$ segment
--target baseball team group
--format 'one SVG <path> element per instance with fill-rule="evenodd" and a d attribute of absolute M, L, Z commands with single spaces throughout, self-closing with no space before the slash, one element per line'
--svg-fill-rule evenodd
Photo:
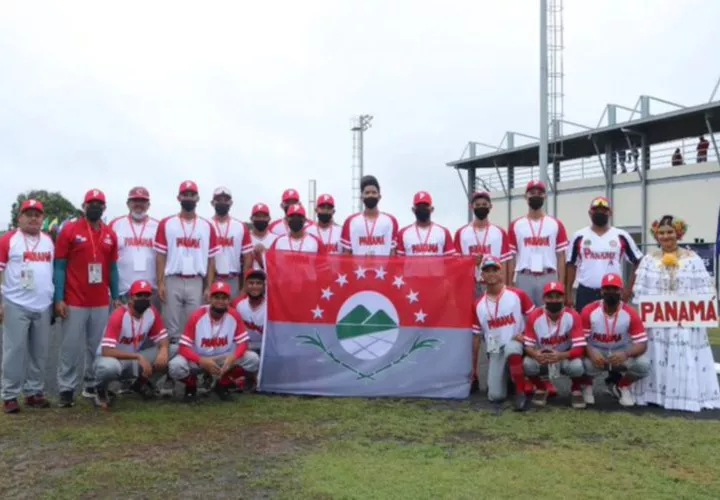
<path fill-rule="evenodd" d="M 512 221 L 507 229 L 491 223 L 492 200 L 489 192 L 473 192 L 469 201 L 475 219 L 453 233 L 431 220 L 434 209 L 431 194 L 420 190 L 412 200 L 413 223 L 401 229 L 395 217 L 378 209 L 382 193 L 377 178 L 365 175 L 359 184 L 365 209 L 336 225 L 334 196 L 326 193 L 317 197 L 314 221 L 308 218 L 297 191 L 288 188 L 281 197 L 282 218 L 272 220 L 270 206 L 259 202 L 252 207 L 248 223 L 230 216 L 234 197 L 226 186 L 213 190 L 211 201 L 215 214 L 210 220 L 196 215 L 200 189 L 194 181 L 182 181 L 178 190 L 179 213 L 158 220 L 149 216 L 150 194 L 144 186 L 130 189 L 127 199 L 128 213 L 105 224 L 106 196 L 99 188 L 87 191 L 82 203 L 83 215 L 64 224 L 54 240 L 41 230 L 45 214 L 42 200 L 23 200 L 15 228 L 0 237 L 1 316 L 3 328 L 2 396 L 5 413 L 20 413 L 22 395 L 25 408 L 49 408 L 44 389 L 52 322 L 60 322 L 61 336 L 57 374 L 59 407 L 72 407 L 78 391 L 100 408 L 108 408 L 120 392 L 132 392 L 148 398 L 173 395 L 180 381 L 186 402 L 213 393 L 225 401 L 236 391 L 255 391 L 266 315 L 264 258 L 267 252 L 347 253 L 357 256 L 473 256 L 476 262 L 473 337 L 473 379 L 480 368 L 487 369 L 488 397 L 498 407 L 511 396 L 516 411 L 545 405 L 557 392 L 553 381 L 562 376 L 571 378 L 570 405 L 579 409 L 595 403 L 593 379 L 603 375 L 609 392 L 624 406 L 652 404 L 688 412 L 720 407 L 720 392 L 706 330 L 698 328 L 647 329 L 631 304 L 634 296 L 712 293 L 713 283 L 698 255 L 677 246 L 688 227 L 682 219 L 666 214 L 651 226 L 659 249 L 644 256 L 627 232 L 610 224 L 612 209 L 606 197 L 593 198 L 589 207 L 590 224 L 569 238 L 560 219 L 545 214 L 546 186 L 534 180 L 526 186 L 527 214 Z M 633 268 L 627 280 L 622 279 L 624 261 Z"/>

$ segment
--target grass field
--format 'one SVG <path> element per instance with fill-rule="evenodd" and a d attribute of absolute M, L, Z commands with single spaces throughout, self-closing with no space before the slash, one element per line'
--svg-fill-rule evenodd
<path fill-rule="evenodd" d="M 225 498 L 411 499 L 432 498 L 600 498 L 642 496 L 648 498 L 720 498 L 720 422 L 613 412 L 551 408 L 520 415 L 506 410 L 500 417 L 474 407 L 472 402 L 365 400 L 239 395 L 234 402 L 222 403 L 211 399 L 190 407 L 178 402 L 142 402 L 130 397 L 119 400 L 111 413 L 99 413 L 84 401 L 72 410 L 29 411 L 2 419 L 0 431 L 0 498 Z"/>
<path fill-rule="evenodd" d="M 709 329 L 708 332 L 709 339 L 710 343 L 711 344 L 715 346 L 720 346 L 720 329 Z M 720 359 L 716 359 L 716 362 L 720 362 Z"/>

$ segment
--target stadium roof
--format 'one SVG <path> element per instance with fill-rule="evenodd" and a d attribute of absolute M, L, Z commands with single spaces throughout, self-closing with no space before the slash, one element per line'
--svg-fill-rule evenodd
<path fill-rule="evenodd" d="M 720 131 L 720 100 L 709 103 L 625 122 L 614 125 L 563 136 L 561 141 L 550 141 L 548 150 L 552 151 L 552 144 L 561 143 L 563 152 L 562 161 L 591 157 L 597 154 L 595 144 L 603 151 L 608 143 L 615 149 L 628 149 L 628 136 L 637 144 L 637 134 L 645 135 L 649 145 L 658 144 L 688 137 L 696 137 L 709 133 L 706 118 L 710 121 L 713 131 Z M 539 157 L 539 143 L 533 143 L 508 149 L 504 149 L 447 163 L 446 165 L 458 169 L 484 169 L 513 166 L 520 167 L 537 166 Z"/>

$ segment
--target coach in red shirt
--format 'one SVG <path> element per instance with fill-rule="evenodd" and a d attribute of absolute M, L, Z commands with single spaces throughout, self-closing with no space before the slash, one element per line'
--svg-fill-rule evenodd
<path fill-rule="evenodd" d="M 117 265 L 118 249 L 116 234 L 100 220 L 106 208 L 104 192 L 93 188 L 86 193 L 83 205 L 84 215 L 67 223 L 57 236 L 54 269 L 55 295 L 55 314 L 62 318 L 62 338 L 58 367 L 59 407 L 73 407 L 74 393 L 78 383 L 78 369 L 84 362 L 85 370 L 83 397 L 95 398 L 96 384 L 93 366 L 97 349 L 100 343 L 108 319 L 110 296 L 118 306 L 119 273 Z"/>

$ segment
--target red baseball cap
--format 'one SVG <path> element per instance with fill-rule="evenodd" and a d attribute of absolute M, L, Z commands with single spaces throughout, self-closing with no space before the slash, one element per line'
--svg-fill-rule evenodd
<path fill-rule="evenodd" d="M 149 282 L 144 280 L 136 280 L 131 284 L 129 291 L 129 295 L 133 296 L 142 293 L 148 293 L 148 294 L 152 292 L 152 288 Z"/>
<path fill-rule="evenodd" d="M 251 212 L 251 216 L 254 215 L 261 213 L 267 214 L 268 216 L 270 215 L 270 211 L 269 207 L 265 204 L 260 202 L 253 205 Z"/>
<path fill-rule="evenodd" d="M 545 284 L 543 288 L 543 296 L 544 296 L 550 293 L 556 292 L 565 295 L 565 288 L 563 284 L 557 281 L 552 281 Z"/>
<path fill-rule="evenodd" d="M 427 204 L 432 206 L 432 197 L 428 192 L 424 191 L 419 191 L 414 195 L 413 200 L 413 206 L 423 203 Z"/>
<path fill-rule="evenodd" d="M 105 195 L 101 190 L 97 189 L 91 189 L 86 192 L 84 199 L 84 203 L 88 203 L 92 201 L 99 201 L 105 204 L 106 200 Z"/>
<path fill-rule="evenodd" d="M 32 199 L 27 199 L 22 202 L 20 209 L 21 213 L 27 210 L 32 209 L 36 210 L 44 214 L 44 208 L 42 202 L 38 200 Z"/>
<path fill-rule="evenodd" d="M 226 283 L 221 281 L 216 281 L 211 285 L 210 290 L 210 295 L 221 293 L 230 296 L 231 292 L 230 286 Z"/>
<path fill-rule="evenodd" d="M 132 199 L 136 199 L 149 200 L 150 198 L 148 190 L 145 187 L 139 186 L 131 188 L 128 194 L 128 200 Z"/>
<path fill-rule="evenodd" d="M 494 256 L 489 255 L 485 255 L 482 260 L 480 268 L 484 269 L 488 267 L 492 267 L 501 268 L 502 266 L 500 259 Z"/>
<path fill-rule="evenodd" d="M 591 210 L 595 208 L 606 208 L 610 211 L 611 207 L 609 200 L 605 197 L 603 196 L 594 197 L 590 204 L 590 208 Z"/>
<path fill-rule="evenodd" d="M 290 206 L 286 214 L 288 216 L 297 215 L 301 215 L 306 218 L 306 212 L 303 206 L 298 203 Z"/>
<path fill-rule="evenodd" d="M 266 274 L 264 270 L 258 269 L 249 269 L 245 274 L 244 279 L 247 280 L 251 278 L 257 278 L 265 280 L 266 278 Z"/>
<path fill-rule="evenodd" d="M 197 184 L 193 181 L 189 180 L 186 180 L 181 183 L 179 187 L 178 193 L 181 194 L 185 192 L 192 192 L 197 194 L 199 192 Z"/>
<path fill-rule="evenodd" d="M 539 189 L 545 192 L 547 191 L 545 183 L 536 180 L 532 180 L 527 183 L 526 189 L 526 193 L 533 189 Z"/>
<path fill-rule="evenodd" d="M 613 273 L 609 273 L 604 275 L 601 282 L 601 288 L 609 287 L 618 288 L 623 288 L 624 286 L 622 277 L 617 274 Z"/>
<path fill-rule="evenodd" d="M 327 205 L 329 205 L 334 208 L 335 206 L 335 202 L 333 196 L 329 194 L 323 194 L 317 197 L 316 206 Z"/>
<path fill-rule="evenodd" d="M 483 191 L 481 192 L 474 192 L 471 196 L 471 202 L 472 202 L 479 198 L 483 198 L 489 200 L 487 201 L 491 201 L 491 198 L 490 193 Z"/>
<path fill-rule="evenodd" d="M 285 190 L 282 195 L 282 202 L 286 202 L 292 200 L 300 202 L 300 197 L 298 191 L 294 189 L 290 188 Z"/>
<path fill-rule="evenodd" d="M 227 198 L 232 198 L 232 194 L 230 189 L 226 187 L 219 187 L 214 190 L 213 194 L 213 198 L 223 195 L 229 197 Z"/>

